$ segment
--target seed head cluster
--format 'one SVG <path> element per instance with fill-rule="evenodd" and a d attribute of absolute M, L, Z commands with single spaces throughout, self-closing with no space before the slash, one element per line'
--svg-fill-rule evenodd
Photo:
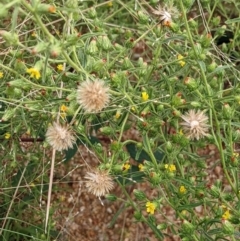
<path fill-rule="evenodd" d="M 104 81 L 102 80 L 97 80 L 93 81 L 87 80 L 80 84 L 78 88 L 77 93 L 77 100 L 84 110 L 89 113 L 93 112 L 97 112 L 101 111 L 104 107 L 106 107 L 109 102 L 109 87 L 106 86 Z"/>
<path fill-rule="evenodd" d="M 195 139 L 198 140 L 208 135 L 208 131 L 209 127 L 208 122 L 208 118 L 204 112 L 199 110 L 197 111 L 193 110 L 189 110 L 189 112 L 184 115 L 181 116 L 181 117 L 184 121 L 180 123 L 182 125 L 184 134 L 190 139 L 193 140 Z"/>
<path fill-rule="evenodd" d="M 46 134 L 46 139 L 47 141 L 55 150 L 60 151 L 66 150 L 70 148 L 73 148 L 74 142 L 75 144 L 76 139 L 73 133 L 69 127 L 61 125 L 56 122 L 55 122 L 50 126 L 48 128 Z"/>

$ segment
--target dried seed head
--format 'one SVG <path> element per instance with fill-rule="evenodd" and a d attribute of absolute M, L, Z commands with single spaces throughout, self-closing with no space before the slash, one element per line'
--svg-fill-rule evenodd
<path fill-rule="evenodd" d="M 100 170 L 96 170 L 92 172 L 87 172 L 85 178 L 89 180 L 86 181 L 86 186 L 89 192 L 97 196 L 98 197 L 103 196 L 108 193 L 109 193 L 109 191 L 113 189 L 114 185 L 113 179 L 112 178 L 108 173 L 108 172 Z"/>
<path fill-rule="evenodd" d="M 181 116 L 181 118 L 185 121 L 180 123 L 181 126 L 182 124 L 184 134 L 190 139 L 194 140 L 195 139 L 199 140 L 201 138 L 208 135 L 208 131 L 209 127 L 208 122 L 208 118 L 203 111 L 198 110 L 197 112 L 194 110 L 188 110 L 190 111 L 186 114 Z"/>
<path fill-rule="evenodd" d="M 78 87 L 77 94 L 77 100 L 78 102 L 86 112 L 97 112 L 101 111 L 104 107 L 106 107 L 109 102 L 109 87 L 105 86 L 105 82 L 101 80 L 90 81 L 88 80 L 81 83 L 82 84 Z"/>
<path fill-rule="evenodd" d="M 68 148 L 73 148 L 73 144 L 75 143 L 76 139 L 72 132 L 67 126 L 63 126 L 55 122 L 50 126 L 48 128 L 46 134 L 46 139 L 49 144 L 56 150 L 60 151 L 70 149 Z"/>

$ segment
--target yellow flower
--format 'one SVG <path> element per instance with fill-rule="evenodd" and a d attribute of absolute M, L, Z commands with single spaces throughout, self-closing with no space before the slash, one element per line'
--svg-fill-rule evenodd
<path fill-rule="evenodd" d="M 38 79 L 42 76 L 41 75 L 38 69 L 34 68 L 29 68 L 28 70 L 27 68 L 27 73 L 30 74 L 30 77 Z"/>
<path fill-rule="evenodd" d="M 57 69 L 60 71 L 63 71 L 64 70 L 64 66 L 62 64 L 58 64 L 60 65 L 57 65 Z"/>
<path fill-rule="evenodd" d="M 169 164 L 165 164 L 165 170 L 166 168 L 169 172 L 173 172 L 176 171 L 176 166 L 173 164 L 167 165 Z"/>
<path fill-rule="evenodd" d="M 154 214 L 156 208 L 156 204 L 148 201 L 146 204 L 146 209 L 147 207 L 146 211 L 151 214 Z"/>
<path fill-rule="evenodd" d="M 0 78 L 3 78 L 4 74 L 3 76 L 3 72 L 0 72 Z"/>
<path fill-rule="evenodd" d="M 182 68 L 186 63 L 184 62 L 186 61 L 181 60 L 184 58 L 183 56 L 179 54 L 177 57 L 177 58 L 179 61 L 178 62 Z"/>
<path fill-rule="evenodd" d="M 143 171 L 144 169 L 144 165 L 143 164 L 139 164 L 138 167 L 140 171 Z"/>
<path fill-rule="evenodd" d="M 113 5 L 112 1 L 111 1 L 109 2 L 108 2 L 107 6 L 110 7 L 114 6 Z"/>
<path fill-rule="evenodd" d="M 4 139 L 9 139 L 11 136 L 11 134 L 7 132 L 8 133 L 5 133 L 4 137 L 6 138 Z"/>
<path fill-rule="evenodd" d="M 60 109 L 62 112 L 66 112 L 68 108 L 68 107 L 63 104 L 64 105 L 61 105 Z"/>
<path fill-rule="evenodd" d="M 37 34 L 34 30 L 31 34 L 32 37 L 37 37 Z"/>
<path fill-rule="evenodd" d="M 231 215 L 229 211 L 228 209 L 227 212 L 226 210 L 222 216 L 222 219 L 227 220 L 231 217 Z"/>
<path fill-rule="evenodd" d="M 128 171 L 130 168 L 131 167 L 129 163 L 125 163 L 123 166 L 123 170 L 126 171 Z"/>
<path fill-rule="evenodd" d="M 121 115 L 120 111 L 117 111 L 114 117 L 116 118 L 114 119 L 119 119 L 119 118 Z"/>
<path fill-rule="evenodd" d="M 186 190 L 185 186 L 181 185 L 183 186 L 180 186 L 179 191 L 181 194 L 185 194 L 187 190 Z"/>
<path fill-rule="evenodd" d="M 147 101 L 149 98 L 149 94 L 148 96 L 147 92 L 142 92 L 142 101 Z"/>

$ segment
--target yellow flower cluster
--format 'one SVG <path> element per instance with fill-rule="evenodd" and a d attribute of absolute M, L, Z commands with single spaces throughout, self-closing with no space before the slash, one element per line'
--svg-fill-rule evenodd
<path fill-rule="evenodd" d="M 187 63 L 181 59 L 185 59 L 184 58 L 183 56 L 179 54 L 177 57 L 177 58 L 179 61 L 178 62 L 182 68 L 185 64 Z"/>
<path fill-rule="evenodd" d="M 152 202 L 148 201 L 146 204 L 146 209 L 147 207 L 146 211 L 151 214 L 154 214 L 156 208 L 156 204 Z"/>

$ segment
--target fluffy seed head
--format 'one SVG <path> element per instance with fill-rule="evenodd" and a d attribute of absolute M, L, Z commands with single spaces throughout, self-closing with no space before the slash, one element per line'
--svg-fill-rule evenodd
<path fill-rule="evenodd" d="M 184 134 L 190 139 L 192 140 L 196 139 L 198 140 L 203 137 L 208 135 L 208 131 L 209 127 L 208 122 L 208 118 L 203 111 L 198 110 L 198 111 L 193 110 L 189 110 L 189 112 L 184 115 L 181 116 L 181 117 L 184 121 L 179 124 L 182 125 Z"/>
<path fill-rule="evenodd" d="M 165 25 L 168 23 L 171 23 L 172 21 L 173 16 L 176 17 L 177 17 L 178 13 L 178 10 L 172 5 L 166 5 L 163 7 L 159 4 L 156 9 L 152 11 L 155 15 L 159 16 L 159 19 L 162 24 Z"/>
<path fill-rule="evenodd" d="M 73 144 L 75 143 L 76 139 L 72 132 L 67 126 L 63 126 L 55 122 L 50 126 L 48 128 L 46 134 L 46 139 L 49 144 L 56 150 L 60 151 L 70 149 L 68 148 L 73 148 Z"/>
<path fill-rule="evenodd" d="M 78 102 L 86 112 L 90 113 L 91 112 L 98 112 L 102 110 L 109 102 L 109 89 L 102 80 L 98 80 L 92 81 L 88 80 L 81 83 L 82 84 L 78 87 L 77 94 L 77 100 Z"/>
<path fill-rule="evenodd" d="M 96 170 L 92 172 L 87 172 L 85 178 L 89 180 L 86 181 L 86 186 L 89 192 L 93 194 L 98 197 L 106 195 L 109 191 L 113 189 L 114 185 L 113 179 L 112 178 L 108 173 L 108 172 L 100 170 Z"/>

